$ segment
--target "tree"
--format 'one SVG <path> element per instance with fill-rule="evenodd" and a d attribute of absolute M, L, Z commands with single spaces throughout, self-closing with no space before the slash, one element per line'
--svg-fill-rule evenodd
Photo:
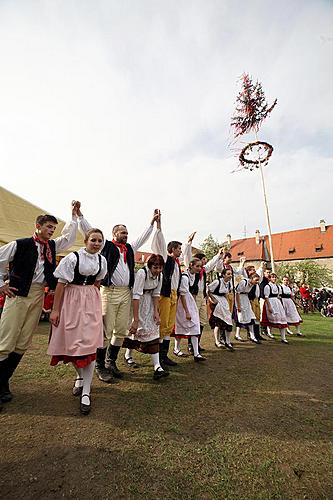
<path fill-rule="evenodd" d="M 220 247 L 225 247 L 226 251 L 227 251 L 229 247 L 227 243 L 228 242 L 220 243 L 210 234 L 208 236 L 203 242 L 200 247 L 200 249 L 206 256 L 207 260 L 209 260 L 213 258 L 219 251 Z"/>
<path fill-rule="evenodd" d="M 281 280 L 284 276 L 288 276 L 291 282 L 305 283 L 312 287 L 333 286 L 333 273 L 327 266 L 319 264 L 319 263 L 313 260 L 308 259 L 306 260 L 291 264 L 282 263 L 277 265 L 277 274 Z"/>

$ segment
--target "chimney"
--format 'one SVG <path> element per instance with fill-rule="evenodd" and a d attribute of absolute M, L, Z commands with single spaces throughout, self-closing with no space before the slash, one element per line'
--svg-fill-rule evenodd
<path fill-rule="evenodd" d="M 322 233 L 326 232 L 326 224 L 324 219 L 321 219 L 320 222 L 320 232 Z"/>
<path fill-rule="evenodd" d="M 229 234 L 227 234 L 226 237 L 227 242 L 230 247 L 231 244 L 231 235 Z"/>
<path fill-rule="evenodd" d="M 255 241 L 257 245 L 260 243 L 260 231 L 257 229 L 255 232 Z"/>

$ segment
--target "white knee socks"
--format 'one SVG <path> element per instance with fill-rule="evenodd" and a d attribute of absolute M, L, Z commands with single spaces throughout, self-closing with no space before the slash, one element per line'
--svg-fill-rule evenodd
<path fill-rule="evenodd" d="M 252 324 L 249 327 L 249 329 L 250 339 L 256 341 L 256 339 L 254 333 L 254 328 Z"/>
<path fill-rule="evenodd" d="M 180 350 L 181 339 L 175 338 L 175 352 L 179 352 L 181 349 Z"/>
<path fill-rule="evenodd" d="M 214 334 L 215 342 L 216 344 L 220 344 L 219 332 L 219 328 L 217 327 L 215 327 L 213 332 Z"/>
<path fill-rule="evenodd" d="M 195 357 L 199 356 L 199 341 L 197 336 L 191 336 L 191 341 L 193 348 L 193 353 Z"/>
<path fill-rule="evenodd" d="M 236 338 L 238 340 L 242 340 L 240 333 L 241 328 L 240 327 L 236 327 L 235 339 Z"/>
<path fill-rule="evenodd" d="M 82 387 L 83 385 L 83 379 L 82 372 L 82 368 L 79 368 L 74 365 L 75 371 L 76 369 L 77 376 L 75 382 L 75 387 Z"/>
<path fill-rule="evenodd" d="M 92 380 L 95 366 L 95 361 L 94 361 L 84 368 L 82 368 L 83 386 L 82 394 L 85 395 L 90 395 L 91 387 Z M 88 397 L 84 396 L 82 398 L 82 403 L 88 405 L 90 404 L 90 400 Z"/>
<path fill-rule="evenodd" d="M 287 329 L 284 328 L 280 329 L 281 340 L 286 341 L 286 330 Z"/>
<path fill-rule="evenodd" d="M 158 369 L 162 370 L 159 359 L 159 353 L 153 353 L 155 354 L 151 354 L 151 358 L 153 363 L 154 369 L 154 370 L 158 370 Z"/>
<path fill-rule="evenodd" d="M 232 333 L 226 330 L 225 331 L 226 344 L 230 344 L 230 333 Z"/>

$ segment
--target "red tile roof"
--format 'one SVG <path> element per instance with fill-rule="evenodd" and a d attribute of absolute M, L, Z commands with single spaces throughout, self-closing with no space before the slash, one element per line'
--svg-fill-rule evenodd
<path fill-rule="evenodd" d="M 278 233 L 272 235 L 272 239 L 274 256 L 274 261 L 281 261 L 311 259 L 333 257 L 333 225 L 328 225 L 325 232 L 321 232 L 320 227 L 296 230 Z M 236 240 L 232 241 L 230 251 L 233 257 L 233 261 L 239 261 L 240 257 L 245 256 L 248 261 L 257 260 L 269 260 L 269 248 L 268 235 L 260 236 L 260 243 L 256 244 L 255 237 Z"/>

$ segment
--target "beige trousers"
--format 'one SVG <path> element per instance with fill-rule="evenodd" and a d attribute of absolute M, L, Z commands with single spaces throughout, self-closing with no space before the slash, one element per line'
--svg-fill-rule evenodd
<path fill-rule="evenodd" d="M 106 287 L 101 286 L 102 309 L 104 330 L 104 335 L 107 340 L 107 345 L 109 345 L 112 339 L 112 344 L 116 346 L 122 346 L 123 340 L 128 334 L 132 302 L 132 295 L 130 289 L 127 287 L 116 287 L 114 286 Z"/>
<path fill-rule="evenodd" d="M 208 322 L 207 308 L 207 304 L 206 299 L 202 291 L 199 291 L 197 295 L 194 296 L 195 302 L 197 306 L 199 313 L 200 324 L 201 326 L 205 326 Z"/>
<path fill-rule="evenodd" d="M 27 350 L 31 343 L 33 335 L 38 325 L 42 309 L 44 294 L 44 284 L 32 284 L 28 296 L 26 297 L 17 296 L 12 298 L 7 297 L 0 322 L 0 356 L 5 356 L 12 352 L 16 352 L 22 354 Z"/>

